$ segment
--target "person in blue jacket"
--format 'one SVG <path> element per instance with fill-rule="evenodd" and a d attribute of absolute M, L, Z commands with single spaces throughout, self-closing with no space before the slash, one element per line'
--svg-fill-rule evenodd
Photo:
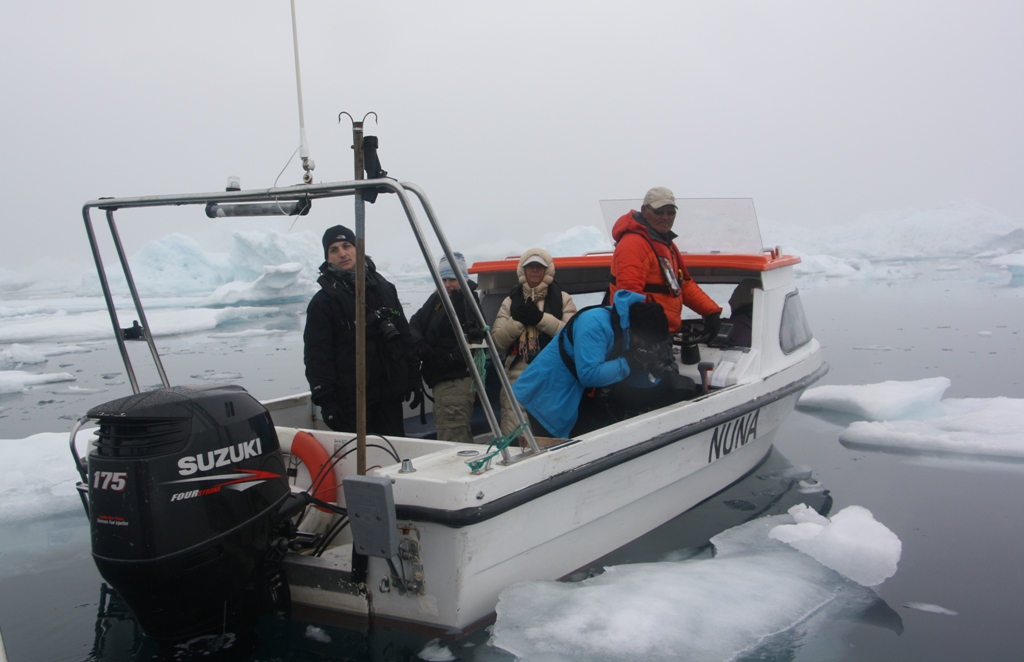
<path fill-rule="evenodd" d="M 668 323 L 663 308 L 657 303 L 645 302 L 644 295 L 626 290 L 620 290 L 615 293 L 612 305 L 584 309 L 573 318 L 530 364 L 514 384 L 513 393 L 529 415 L 532 430 L 535 435 L 567 439 L 577 423 L 580 405 L 585 389 L 608 386 L 621 382 L 638 387 L 655 385 L 659 379 L 650 375 L 649 349 L 668 339 Z"/>

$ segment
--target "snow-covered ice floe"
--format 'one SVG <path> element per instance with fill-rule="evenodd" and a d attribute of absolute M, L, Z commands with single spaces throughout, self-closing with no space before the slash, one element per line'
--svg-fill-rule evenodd
<path fill-rule="evenodd" d="M 58 315 L 6 321 L 0 329 L 0 344 L 13 343 L 37 340 L 57 340 L 75 342 L 109 338 L 111 333 L 110 316 L 105 310 L 72 315 Z M 210 330 L 236 320 L 273 316 L 280 309 L 263 306 L 240 306 L 225 308 L 199 308 L 149 311 L 146 315 L 155 338 Z"/>
<path fill-rule="evenodd" d="M 862 584 L 877 585 L 894 574 L 902 551 L 900 539 L 862 507 L 849 506 L 828 519 L 801 504 L 790 509 L 789 514 L 757 519 L 719 534 L 711 540 L 716 550 L 715 557 L 610 567 L 601 575 L 576 583 L 545 581 L 522 582 L 502 591 L 491 643 L 523 659 L 620 660 L 735 659 L 779 638 L 796 639 L 832 618 L 858 613 L 878 597 Z"/>
<path fill-rule="evenodd" d="M 19 370 L 0 371 L 0 394 L 23 392 L 27 387 L 45 384 L 72 381 L 77 379 L 71 374 L 66 372 L 54 373 L 35 374 Z"/>
<path fill-rule="evenodd" d="M 870 421 L 903 419 L 931 414 L 942 414 L 941 410 L 936 408 L 942 396 L 952 383 L 946 377 L 936 377 L 907 382 L 891 381 L 866 385 L 828 385 L 808 389 L 799 400 L 798 407 L 824 409 L 849 413 Z"/>
<path fill-rule="evenodd" d="M 825 409 L 854 414 L 867 420 L 852 422 L 838 437 L 844 445 L 908 453 L 955 454 L 1010 459 L 1024 459 L 1024 399 L 1002 397 L 986 398 L 940 399 L 950 383 L 947 378 L 939 377 L 908 382 L 889 381 L 878 384 L 850 386 L 826 386 L 809 389 L 800 399 L 798 407 Z"/>
<path fill-rule="evenodd" d="M 0 439 L 0 523 L 4 524 L 16 521 L 29 521 L 68 513 L 81 512 L 82 504 L 74 484 L 80 479 L 74 467 L 67 461 L 69 436 L 66 432 L 58 433 L 41 433 L 22 439 Z"/>
<path fill-rule="evenodd" d="M 1024 251 L 1017 252 L 995 258 L 991 260 L 991 265 L 1004 267 L 1008 269 L 1014 278 L 1024 278 Z"/>
<path fill-rule="evenodd" d="M 992 398 L 949 399 L 941 402 L 945 415 L 925 420 L 854 422 L 840 434 L 840 441 L 848 445 L 909 452 L 974 455 L 993 458 L 1024 459 L 1024 399 L 998 397 Z"/>

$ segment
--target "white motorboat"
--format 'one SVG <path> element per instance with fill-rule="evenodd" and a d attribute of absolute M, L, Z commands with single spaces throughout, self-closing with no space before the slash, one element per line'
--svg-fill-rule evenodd
<path fill-rule="evenodd" d="M 367 437 L 328 430 L 306 392 L 258 403 L 239 387 L 175 387 L 168 383 L 117 233 L 114 211 L 157 206 L 205 205 L 210 216 L 305 210 L 322 198 L 359 195 L 369 188 L 398 196 L 436 284 L 444 292 L 412 201 L 417 199 L 448 259 L 452 253 L 425 194 L 412 184 L 379 178 L 273 189 L 90 201 L 83 213 L 119 347 L 136 395 L 95 407 L 71 432 L 72 451 L 83 480 L 79 487 L 93 531 L 93 555 L 101 572 L 131 607 L 148 635 L 168 640 L 223 626 L 224 619 L 275 609 L 314 622 L 338 623 L 356 619 L 454 635 L 472 630 L 492 618 L 500 591 L 519 580 L 564 578 L 684 512 L 748 474 L 767 456 L 778 429 L 803 391 L 828 371 L 803 312 L 792 269 L 799 259 L 762 247 L 751 200 L 680 200 L 680 225 L 694 241 L 679 240 L 693 278 L 723 304 L 735 287 L 746 287 L 754 305 L 749 346 L 731 346 L 724 336 L 684 349 L 677 368 L 700 386 L 691 399 L 629 417 L 576 438 L 540 442 L 526 431 L 529 446 L 496 448 L 435 439 Z M 93 209 L 103 210 L 143 329 L 122 329 L 111 297 L 91 219 Z M 558 283 L 582 305 L 599 300 L 607 288 L 611 253 L 555 258 Z M 487 325 L 516 279 L 517 258 L 473 264 L 482 300 L 475 313 Z M 164 387 L 141 393 L 124 342 L 133 332 L 147 342 Z M 88 418 L 100 424 L 84 458 L 75 439 Z M 603 201 L 604 216 L 611 220 L 640 201 Z M 503 443 L 490 400 L 480 398 L 494 438 Z M 488 336 L 482 344 L 495 368 L 502 362 Z M 312 503 L 291 483 L 304 484 L 319 501 Z M 358 447 L 364 449 L 365 475 L 359 475 Z M 500 366 L 495 372 L 503 389 L 509 384 Z"/>

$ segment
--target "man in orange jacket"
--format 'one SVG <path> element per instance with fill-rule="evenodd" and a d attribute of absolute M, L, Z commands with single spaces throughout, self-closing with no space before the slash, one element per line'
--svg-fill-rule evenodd
<path fill-rule="evenodd" d="M 612 228 L 612 236 L 616 243 L 611 265 L 610 296 L 620 289 L 645 294 L 646 300 L 661 304 L 668 320 L 670 333 L 677 333 L 681 326 L 681 316 L 683 304 L 703 316 L 705 324 L 705 332 L 713 338 L 719 332 L 721 309 L 691 278 L 683 263 L 682 256 L 673 241 L 677 235 L 671 231 L 678 211 L 673 192 L 665 187 L 656 187 L 647 191 L 640 212 L 632 210 L 618 219 Z"/>

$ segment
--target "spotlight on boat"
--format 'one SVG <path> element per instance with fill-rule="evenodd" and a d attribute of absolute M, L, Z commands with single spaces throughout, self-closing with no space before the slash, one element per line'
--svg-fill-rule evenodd
<path fill-rule="evenodd" d="M 311 208 L 311 201 L 307 196 L 298 200 L 263 203 L 256 203 L 222 204 L 210 203 L 206 205 L 206 215 L 210 218 L 271 216 L 284 216 L 307 215 Z"/>

